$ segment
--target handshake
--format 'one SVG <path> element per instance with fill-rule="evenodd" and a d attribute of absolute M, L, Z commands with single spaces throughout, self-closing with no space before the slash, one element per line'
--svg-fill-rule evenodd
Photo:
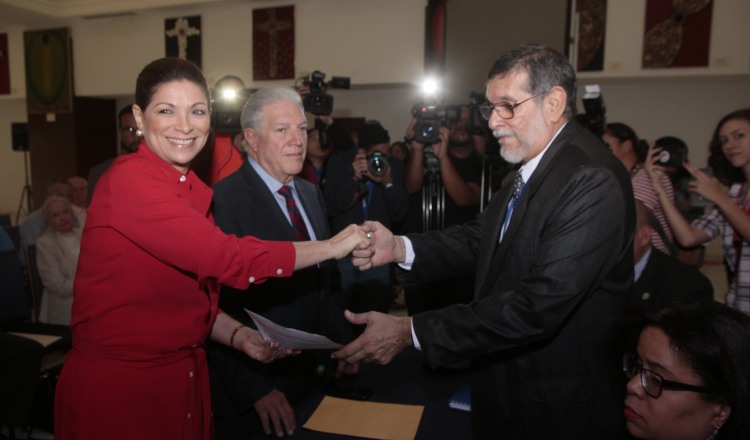
<path fill-rule="evenodd" d="M 351 253 L 353 265 L 363 271 L 372 268 L 395 262 L 402 263 L 405 259 L 405 248 L 403 238 L 395 235 L 378 221 L 367 221 L 361 225 L 350 225 L 328 241 L 337 249 L 334 253 L 337 259 L 344 258 Z"/>

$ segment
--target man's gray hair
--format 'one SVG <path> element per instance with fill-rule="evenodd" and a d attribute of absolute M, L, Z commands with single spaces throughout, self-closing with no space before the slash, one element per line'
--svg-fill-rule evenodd
<path fill-rule="evenodd" d="M 252 94 L 246 102 L 241 113 L 241 126 L 243 130 L 248 128 L 256 130 L 260 129 L 262 121 L 263 111 L 266 106 L 285 101 L 291 101 L 298 105 L 304 114 L 304 107 L 300 96 L 298 92 L 292 88 L 288 87 L 270 87 L 260 89 Z"/>

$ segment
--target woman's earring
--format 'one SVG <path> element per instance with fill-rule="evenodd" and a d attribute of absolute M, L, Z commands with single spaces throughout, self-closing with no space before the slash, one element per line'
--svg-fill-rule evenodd
<path fill-rule="evenodd" d="M 141 129 L 137 129 L 135 132 L 135 135 L 138 137 L 142 137 L 143 135 L 143 131 Z"/>
<path fill-rule="evenodd" d="M 716 440 L 718 437 L 720 432 L 720 428 L 722 427 L 714 426 L 713 425 L 713 429 L 709 436 L 707 440 Z"/>

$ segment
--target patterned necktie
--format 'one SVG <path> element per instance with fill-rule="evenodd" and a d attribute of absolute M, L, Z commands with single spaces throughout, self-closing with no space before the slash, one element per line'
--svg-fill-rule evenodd
<path fill-rule="evenodd" d="M 522 175 L 520 169 L 516 175 L 513 184 L 513 188 L 512 199 L 509 205 L 504 219 L 501 228 L 500 239 L 501 241 L 508 227 L 512 214 L 516 207 L 524 188 L 524 183 Z"/>
<path fill-rule="evenodd" d="M 291 187 L 284 185 L 278 191 L 285 199 L 287 209 L 293 230 L 298 241 L 310 241 L 310 236 L 306 227 L 302 216 L 294 200 Z"/>
<path fill-rule="evenodd" d="M 524 184 L 523 178 L 520 169 L 516 174 L 513 186 L 513 201 L 512 205 L 514 209 L 517 204 L 523 190 Z"/>

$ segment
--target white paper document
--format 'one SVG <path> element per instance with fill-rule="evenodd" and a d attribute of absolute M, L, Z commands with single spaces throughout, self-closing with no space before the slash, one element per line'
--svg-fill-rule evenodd
<path fill-rule="evenodd" d="M 326 337 L 321 335 L 309 333 L 302 331 L 281 326 L 247 309 L 245 310 L 254 322 L 259 331 L 265 340 L 278 342 L 283 347 L 295 350 L 314 349 L 337 349 L 344 346 L 332 341 Z"/>

